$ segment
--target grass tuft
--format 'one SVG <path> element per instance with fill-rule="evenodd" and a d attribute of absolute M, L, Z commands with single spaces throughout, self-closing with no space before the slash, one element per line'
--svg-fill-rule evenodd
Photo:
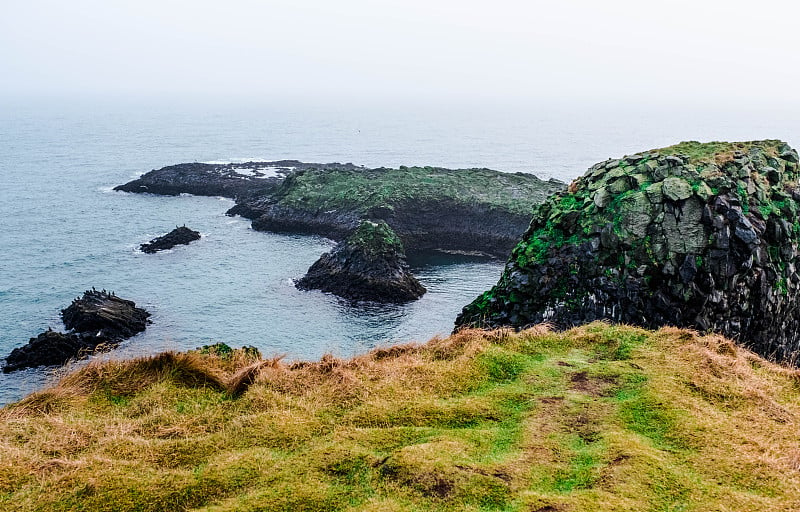
<path fill-rule="evenodd" d="M 0 410 L 0 509 L 12 511 L 151 510 L 463 511 L 800 510 L 800 457 L 795 426 L 800 415 L 800 373 L 769 362 L 721 337 L 672 328 L 649 331 L 627 326 L 595 323 L 560 333 L 541 325 L 521 332 L 468 330 L 429 342 L 381 348 L 347 360 L 328 355 L 315 362 L 285 363 L 280 357 L 265 359 L 255 351 L 214 346 L 184 354 L 169 353 L 131 361 L 95 361 L 44 390 Z"/>

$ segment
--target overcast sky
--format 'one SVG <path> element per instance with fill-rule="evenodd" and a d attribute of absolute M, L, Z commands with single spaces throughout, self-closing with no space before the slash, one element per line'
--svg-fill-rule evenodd
<path fill-rule="evenodd" d="M 575 100 L 745 103 L 764 102 L 798 105 L 800 33 L 797 2 L 768 0 L 743 2 L 717 0 L 669 1 L 566 0 L 534 1 L 480 0 L 280 0 L 256 1 L 140 0 L 125 2 L 106 0 L 0 0 L 0 92 L 7 98 L 19 95 L 194 96 L 339 99 L 360 98 L 380 100 L 404 98 L 533 101 L 571 101 Z"/>

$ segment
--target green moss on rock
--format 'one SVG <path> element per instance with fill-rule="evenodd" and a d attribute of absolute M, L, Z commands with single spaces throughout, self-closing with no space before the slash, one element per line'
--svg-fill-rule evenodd
<path fill-rule="evenodd" d="M 601 318 L 651 327 L 669 324 L 721 332 L 739 339 L 770 358 L 792 359 L 800 346 L 798 251 L 798 172 L 797 153 L 782 141 L 768 140 L 738 143 L 707 143 L 687 142 L 596 164 L 565 191 L 554 195 L 536 209 L 528 231 L 514 249 L 498 284 L 466 307 L 457 320 L 457 326 L 522 326 L 548 321 L 564 327 Z"/>
<path fill-rule="evenodd" d="M 420 297 L 427 291 L 412 274 L 406 261 L 404 248 L 400 239 L 385 222 L 375 222 L 367 220 L 362 222 L 356 230 L 344 241 L 340 243 L 331 251 L 323 255 L 296 284 L 299 289 L 306 290 L 316 289 L 335 294 L 347 299 L 383 302 L 407 302 Z"/>

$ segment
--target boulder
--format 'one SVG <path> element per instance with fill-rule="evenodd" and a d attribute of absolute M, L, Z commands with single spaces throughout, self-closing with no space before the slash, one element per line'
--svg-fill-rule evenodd
<path fill-rule="evenodd" d="M 61 312 L 62 319 L 69 332 L 63 333 L 49 330 L 30 340 L 25 346 L 16 348 L 7 356 L 3 371 L 6 373 L 29 367 L 59 365 L 64 364 L 70 360 L 96 351 L 100 346 L 113 347 L 125 339 L 145 330 L 150 314 L 142 308 L 137 308 L 134 302 L 120 298 L 110 292 L 93 290 L 85 291 L 83 297 L 77 298 L 65 309 Z"/>
<path fill-rule="evenodd" d="M 8 373 L 29 367 L 61 365 L 80 354 L 88 346 L 80 335 L 74 334 L 66 334 L 54 331 L 48 330 L 29 340 L 26 345 L 13 349 L 6 359 L 6 363 L 3 369 L 4 373 Z"/>
<path fill-rule="evenodd" d="M 800 277 L 798 273 L 800 234 L 797 153 L 783 142 L 770 140 L 740 143 L 687 143 L 597 164 L 565 191 L 554 195 L 536 209 L 529 228 L 513 250 L 498 284 L 464 308 L 455 325 L 489 327 L 505 325 L 519 327 L 546 321 L 562 328 L 600 319 L 655 328 L 668 325 L 718 332 L 733 338 L 762 355 L 781 361 L 795 361 L 800 347 Z"/>
<path fill-rule="evenodd" d="M 200 233 L 184 226 L 174 228 L 171 232 L 151 240 L 150 242 L 140 246 L 140 250 L 145 253 L 151 254 L 160 251 L 170 249 L 177 245 L 184 245 L 201 238 Z"/>
<path fill-rule="evenodd" d="M 406 261 L 402 242 L 385 222 L 363 221 L 353 233 L 331 251 L 323 255 L 309 269 L 306 275 L 295 283 L 297 288 L 303 290 L 319 289 L 352 300 L 361 300 L 392 303 L 400 303 L 418 299 L 427 291 L 412 274 Z"/>
<path fill-rule="evenodd" d="M 61 313 L 65 327 L 69 330 L 86 335 L 90 335 L 105 342 L 115 340 L 120 341 L 145 330 L 150 314 L 142 308 L 138 308 L 134 302 L 117 297 L 113 292 L 99 291 L 93 289 L 85 292 L 83 297 L 77 298 L 65 309 Z"/>

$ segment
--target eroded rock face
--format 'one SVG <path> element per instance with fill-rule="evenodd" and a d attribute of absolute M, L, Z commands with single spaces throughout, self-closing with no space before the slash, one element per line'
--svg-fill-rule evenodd
<path fill-rule="evenodd" d="M 456 321 L 456 326 L 523 326 L 545 321 L 564 327 L 601 319 L 653 328 L 668 324 L 718 332 L 734 338 L 766 357 L 794 361 L 800 347 L 800 276 L 797 272 L 800 235 L 797 152 L 778 140 L 742 143 L 687 143 L 597 164 L 562 193 L 556 194 L 537 209 L 528 231 L 514 249 L 498 284 L 466 307 Z"/>
<path fill-rule="evenodd" d="M 298 288 L 303 290 L 318 289 L 352 300 L 362 300 L 384 302 L 406 302 L 417 299 L 427 291 L 411 273 L 405 259 L 405 255 L 402 242 L 385 222 L 364 221 L 347 239 L 337 245 L 332 251 L 321 256 L 319 260 L 312 265 L 306 275 L 295 283 Z"/>
<path fill-rule="evenodd" d="M 93 290 L 84 292 L 83 297 L 77 298 L 61 313 L 64 324 L 70 332 L 64 333 L 49 330 L 31 339 L 25 346 L 14 349 L 7 358 L 3 371 L 7 373 L 25 368 L 66 364 L 71 359 L 92 353 L 101 345 L 111 347 L 132 336 L 145 330 L 150 314 L 142 308 L 137 308 L 134 302 L 120 298 L 110 292 Z"/>
<path fill-rule="evenodd" d="M 150 254 L 155 253 L 159 251 L 171 249 L 177 245 L 184 245 L 201 238 L 200 233 L 184 226 L 176 228 L 165 235 L 156 238 L 145 244 L 139 245 L 142 252 Z"/>

